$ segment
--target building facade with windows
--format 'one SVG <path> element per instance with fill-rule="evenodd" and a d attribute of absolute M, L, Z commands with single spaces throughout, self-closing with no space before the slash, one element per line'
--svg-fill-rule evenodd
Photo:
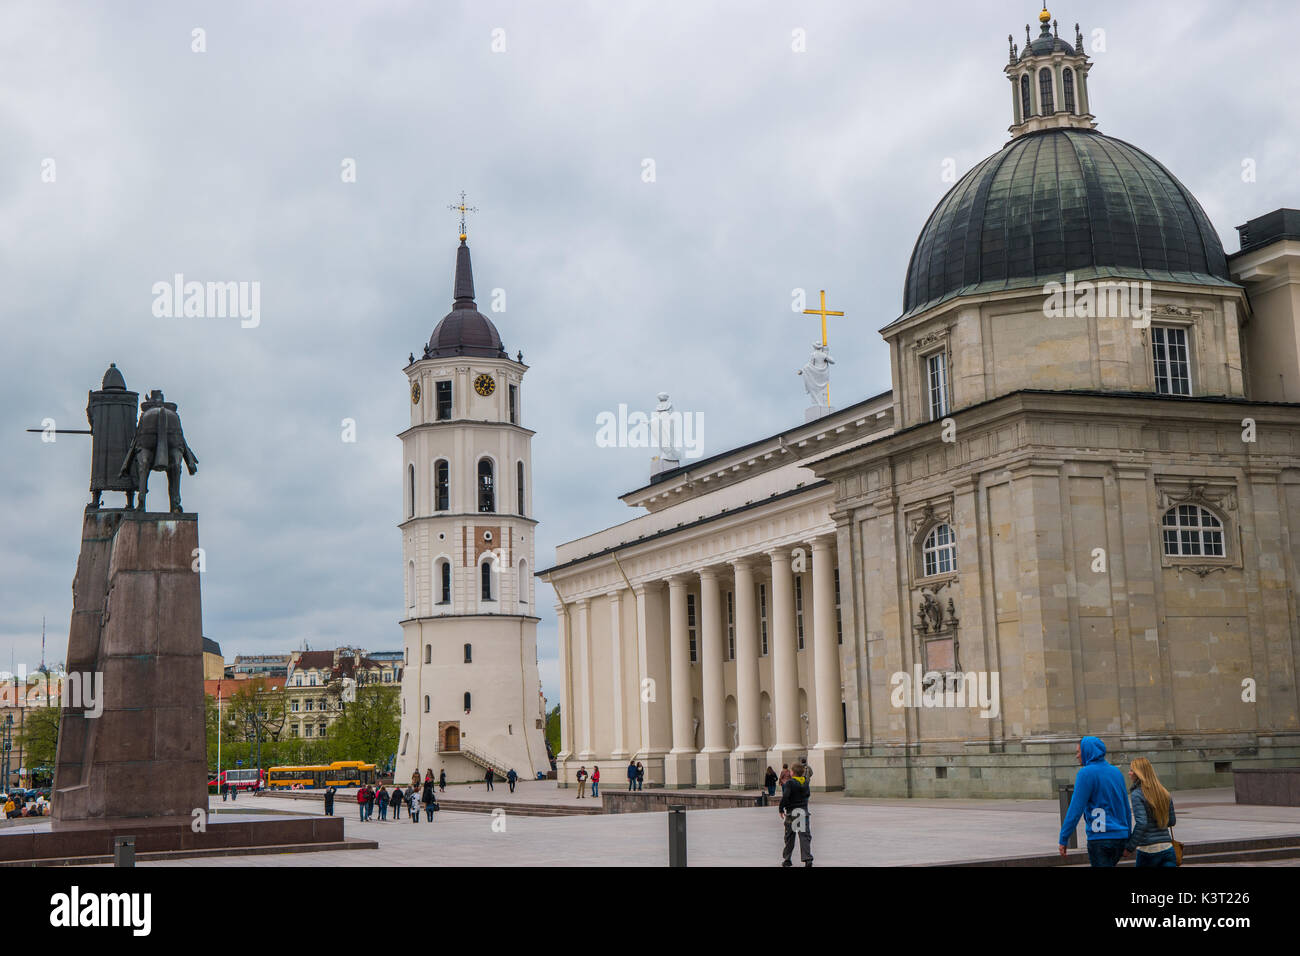
<path fill-rule="evenodd" d="M 531 432 L 523 423 L 522 380 L 527 370 L 520 355 L 511 360 L 491 319 L 477 310 L 469 250 L 463 233 L 457 252 L 452 310 L 437 324 L 419 360 L 413 354 L 406 370 L 410 427 L 401 433 L 403 456 L 401 529 L 404 578 L 402 717 L 396 780 L 408 780 L 412 772 L 445 769 L 450 780 L 481 779 L 489 765 L 500 774 L 512 768 L 525 780 L 551 769 L 544 737 L 544 708 L 537 665 L 533 578 L 535 527 L 531 483 Z"/>
<path fill-rule="evenodd" d="M 570 781 L 579 764 L 643 760 L 653 784 L 755 787 L 763 768 L 808 753 L 815 786 L 877 796 L 1048 796 L 1073 778 L 1079 736 L 1103 736 L 1115 762 L 1147 755 L 1171 788 L 1224 785 L 1230 768 L 1288 765 L 1300 757 L 1300 623 L 1300 213 L 1281 209 L 1240 226 L 1242 250 L 1229 257 L 1197 200 L 1165 167 L 1137 147 L 1097 132 L 1086 87 L 1090 65 L 1079 31 L 1071 45 L 1044 13 L 1039 36 L 1011 49 L 1005 71 L 1012 85 L 1011 141 L 956 182 L 924 224 L 905 277 L 902 314 L 880 330 L 891 352 L 892 391 L 770 438 L 660 475 L 622 500 L 647 514 L 561 547 L 544 577 L 557 588 L 563 678 L 561 780 Z"/>
<path fill-rule="evenodd" d="M 290 653 L 284 685 L 285 736 L 291 738 L 317 739 L 328 736 L 330 726 L 341 716 L 354 688 L 372 684 L 392 686 L 400 685 L 403 669 L 401 659 L 392 652 L 367 652 L 360 648 L 340 647 L 332 650 L 316 651 L 297 651 Z"/>

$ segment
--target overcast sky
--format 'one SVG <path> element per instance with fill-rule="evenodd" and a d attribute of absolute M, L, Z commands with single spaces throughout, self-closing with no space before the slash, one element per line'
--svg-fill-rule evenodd
<path fill-rule="evenodd" d="M 353 644 L 376 650 L 401 647 L 401 431 L 409 418 L 405 364 L 450 307 L 457 223 L 447 207 L 463 188 L 480 211 L 469 224 L 480 309 L 494 287 L 506 290 L 507 311 L 493 315 L 508 350 L 525 353 L 524 422 L 532 428 L 538 568 L 554 564 L 554 545 L 635 515 L 616 496 L 647 481 L 646 451 L 596 447 L 596 415 L 624 404 L 648 411 L 664 389 L 680 410 L 703 413 L 706 455 L 799 424 L 806 401 L 798 376 L 817 322 L 791 312 L 791 289 L 828 290 L 832 350 L 837 405 L 888 389 L 888 352 L 876 331 L 899 315 L 906 264 L 920 226 L 946 190 L 945 160 L 960 174 L 1004 144 L 1010 120 L 1006 34 L 1022 38 L 1040 5 L 1026 2 L 541 2 L 81 3 L 0 1 L 0 313 L 3 317 L 0 659 L 39 664 L 41 616 L 47 617 L 50 660 L 64 658 L 89 464 L 89 439 L 68 435 L 49 445 L 22 431 L 53 417 L 60 427 L 85 428 L 86 393 L 115 361 L 133 390 L 160 388 L 178 404 L 201 474 L 182 483 L 185 508 L 197 512 L 208 564 L 202 587 L 205 632 L 226 655 Z M 1230 253 L 1239 248 L 1234 227 L 1276 207 L 1300 205 L 1300 85 L 1291 50 L 1300 22 L 1294 3 L 1076 2 L 1058 10 L 1062 36 L 1105 31 L 1088 83 L 1100 130 L 1150 151 L 1197 195 Z M 179 273 L 192 280 L 260 282 L 260 325 L 244 329 L 236 318 L 155 318 L 152 287 Z M 558 677 L 552 591 L 538 582 L 540 671 L 553 698 Z M 342 419 L 356 419 L 357 442 L 341 441 Z"/>

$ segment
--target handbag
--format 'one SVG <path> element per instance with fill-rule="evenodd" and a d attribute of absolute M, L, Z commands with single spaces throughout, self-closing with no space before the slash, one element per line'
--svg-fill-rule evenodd
<path fill-rule="evenodd" d="M 1170 833 L 1171 841 L 1175 854 L 1177 866 L 1181 867 L 1184 855 L 1184 844 L 1173 837 L 1173 833 L 1174 827 L 1170 827 Z"/>

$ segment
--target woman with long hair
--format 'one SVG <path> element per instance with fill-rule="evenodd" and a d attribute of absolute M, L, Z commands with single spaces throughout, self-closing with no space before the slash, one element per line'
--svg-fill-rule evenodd
<path fill-rule="evenodd" d="M 1125 848 L 1125 854 L 1136 852 L 1135 865 L 1139 867 L 1176 867 L 1178 863 L 1171 832 L 1176 822 L 1176 816 L 1170 793 L 1160 782 L 1154 767 L 1146 757 L 1138 757 L 1130 762 L 1132 822 L 1131 833 Z"/>

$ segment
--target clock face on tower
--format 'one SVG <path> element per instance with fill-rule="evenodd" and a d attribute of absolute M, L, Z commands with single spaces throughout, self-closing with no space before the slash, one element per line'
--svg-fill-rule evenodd
<path fill-rule="evenodd" d="M 410 390 L 412 405 L 418 405 L 420 400 L 421 392 L 420 386 L 418 381 L 412 381 Z"/>
<path fill-rule="evenodd" d="M 495 390 L 495 381 L 493 377 L 486 373 L 478 375 L 474 382 L 474 389 L 480 396 L 487 397 L 492 395 Z"/>

